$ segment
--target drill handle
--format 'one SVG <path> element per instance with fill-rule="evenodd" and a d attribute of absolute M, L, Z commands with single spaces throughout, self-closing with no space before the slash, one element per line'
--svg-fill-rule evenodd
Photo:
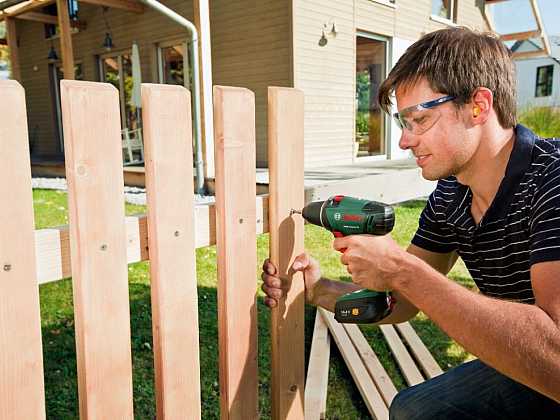
<path fill-rule="evenodd" d="M 344 237 L 344 234 L 342 232 L 338 231 L 333 231 L 333 234 L 335 238 Z M 346 249 L 347 248 L 342 248 L 344 249 L 340 249 L 339 252 L 344 253 L 345 253 Z"/>

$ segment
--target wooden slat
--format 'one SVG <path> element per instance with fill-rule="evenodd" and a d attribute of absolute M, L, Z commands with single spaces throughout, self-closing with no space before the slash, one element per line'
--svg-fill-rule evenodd
<path fill-rule="evenodd" d="M 14 19 L 10 18 L 6 18 L 5 21 L 7 42 L 10 54 L 11 71 L 11 75 L 12 79 L 16 80 L 21 82 L 21 71 L 19 55 L 19 48 L 17 38 L 16 23 Z"/>
<path fill-rule="evenodd" d="M 395 329 L 392 325 L 380 325 L 381 330 L 402 373 L 405 378 L 405 380 L 409 386 L 418 384 L 424 381 L 424 379 L 404 345 L 401 341 Z"/>
<path fill-rule="evenodd" d="M 134 0 L 80 0 L 84 3 L 101 6 L 119 9 L 135 13 L 143 13 L 145 9 L 143 5 L 139 2 Z"/>
<path fill-rule="evenodd" d="M 372 417 L 376 419 L 388 419 L 389 415 L 387 407 L 369 374 L 363 362 L 342 325 L 334 319 L 334 314 L 321 308 L 318 309 L 327 324 L 332 335 L 345 361 L 357 387 Z"/>
<path fill-rule="evenodd" d="M 214 91 L 214 118 L 216 177 L 216 240 L 217 244 L 219 341 L 220 355 L 220 403 L 222 419 L 258 419 L 257 321 L 256 301 L 257 275 L 256 235 L 255 222 L 256 213 L 254 197 L 256 193 L 255 156 L 255 109 L 254 94 L 246 89 L 215 86 Z"/>
<path fill-rule="evenodd" d="M 50 15 L 44 14 L 46 13 L 34 12 L 28 12 L 16 16 L 19 19 L 35 21 L 49 24 L 53 24 L 55 25 L 59 23 L 58 20 L 57 16 Z"/>
<path fill-rule="evenodd" d="M 184 180 L 193 179 L 192 136 L 190 94 L 184 87 L 159 84 L 142 84 L 142 110 L 146 163 L 146 189 L 147 193 L 149 246 L 151 252 L 150 269 L 157 415 L 157 419 L 169 419 L 182 418 L 187 412 L 190 419 L 200 419 L 201 415 L 197 284 L 193 214 L 194 195 L 192 185 Z"/>
<path fill-rule="evenodd" d="M 60 32 L 60 46 L 64 79 L 69 80 L 75 79 L 74 58 L 71 33 L 70 21 L 67 0 L 56 0 L 58 19 L 58 25 Z"/>
<path fill-rule="evenodd" d="M 30 11 L 39 9 L 49 5 L 55 3 L 55 0 L 29 0 L 16 5 L 10 7 L 4 10 L 0 15 L 0 20 L 9 18 L 10 17 L 14 17 L 27 12 Z"/>
<path fill-rule="evenodd" d="M 512 59 L 524 59 L 537 58 L 541 58 L 546 56 L 546 52 L 542 49 L 541 49 L 534 51 L 515 52 L 511 55 Z"/>
<path fill-rule="evenodd" d="M 70 251 L 68 226 L 35 230 L 35 239 L 37 260 L 38 280 L 39 284 L 55 281 L 71 276 L 70 261 Z M 126 217 L 127 247 L 127 262 L 131 263 L 148 260 L 149 256 L 146 215 Z M 193 223 L 195 227 L 196 248 L 199 248 L 216 244 L 216 216 L 214 203 L 195 206 Z M 268 196 L 257 196 L 255 200 L 257 213 L 255 222 L 257 234 L 268 232 Z"/>
<path fill-rule="evenodd" d="M 355 347 L 381 395 L 387 406 L 389 406 L 394 397 L 397 393 L 395 386 L 361 331 L 357 325 L 353 324 L 343 324 L 344 327 Z"/>
<path fill-rule="evenodd" d="M 130 320 L 126 258 L 126 236 L 123 200 L 124 196 L 118 91 L 111 85 L 102 83 L 71 81 L 61 81 L 61 98 L 64 133 L 70 228 L 70 236 L 75 316 L 80 419 L 133 419 Z"/>
<path fill-rule="evenodd" d="M 537 26 L 541 33 L 540 34 L 541 40 L 543 44 L 544 48 L 545 56 L 550 56 L 551 52 L 551 48 L 549 40 L 547 35 L 537 2 L 537 0 L 530 0 L 530 3 Z"/>
<path fill-rule="evenodd" d="M 296 256 L 304 252 L 304 241 L 303 220 L 300 216 L 290 217 L 291 209 L 300 209 L 304 206 L 303 131 L 303 93 L 295 89 L 285 88 L 268 88 L 268 156 L 270 179 L 270 260 L 277 266 L 286 294 L 272 311 L 271 321 L 272 419 L 302 419 L 304 415 L 304 377 L 305 373 L 304 348 L 304 309 L 305 303 L 303 273 L 292 273 L 290 268 Z"/>
<path fill-rule="evenodd" d="M 28 142 L 26 108 L 23 88 L 16 81 L 0 81 L 0 187 L 0 194 L 10 201 L 0 206 L 0 234 L 2 238 L 0 244 L 0 419 L 45 419 L 45 409 L 42 352 L 38 286 L 36 280 L 36 272 L 33 231 L 34 227 L 30 159 Z"/>
<path fill-rule="evenodd" d="M 305 419 L 310 420 L 326 419 L 326 406 L 328 382 L 330 351 L 330 337 L 327 326 L 318 310 L 316 313 L 314 329 L 309 359 L 307 377 L 305 385 Z"/>
<path fill-rule="evenodd" d="M 428 378 L 432 378 L 444 373 L 432 355 L 418 336 L 408 321 L 395 325 L 398 331 L 404 339 L 405 339 L 418 363 Z"/>
<path fill-rule="evenodd" d="M 505 42 L 505 41 L 518 40 L 523 40 L 540 37 L 542 31 L 538 30 L 533 30 L 531 31 L 519 32 L 515 33 L 511 33 L 500 35 L 500 39 Z"/>

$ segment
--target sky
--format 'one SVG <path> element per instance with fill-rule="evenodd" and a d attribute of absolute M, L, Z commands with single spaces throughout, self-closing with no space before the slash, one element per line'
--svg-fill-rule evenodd
<path fill-rule="evenodd" d="M 506 33 L 521 32 L 536 29 L 536 23 L 532 13 L 529 0 L 512 0 L 501 3 L 498 3 L 492 6 L 492 12 L 497 32 L 502 33 Z M 547 35 L 556 35 L 560 36 L 560 0 L 537 0 L 541 16 Z"/>

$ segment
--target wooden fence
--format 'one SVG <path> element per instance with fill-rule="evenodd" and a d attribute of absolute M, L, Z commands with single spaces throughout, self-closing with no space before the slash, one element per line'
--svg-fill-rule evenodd
<path fill-rule="evenodd" d="M 294 257 L 303 250 L 303 219 L 289 216 L 289 209 L 303 206 L 303 97 L 300 91 L 286 88 L 269 88 L 269 127 L 270 197 L 260 198 L 255 196 L 255 105 L 253 92 L 242 88 L 214 87 L 216 186 L 216 204 L 193 208 L 190 92 L 179 86 L 143 84 L 142 93 L 148 208 L 147 216 L 125 217 L 118 91 L 109 84 L 62 80 L 61 93 L 69 208 L 69 227 L 34 230 L 30 164 L 24 89 L 15 81 L 1 81 L 0 88 L 0 191 L 6 200 L 0 208 L 1 225 L 0 258 L 0 419 L 45 419 L 44 385 L 38 285 L 72 275 L 80 419 L 132 419 L 133 411 L 130 320 L 127 263 L 150 259 L 150 268 L 157 418 L 162 419 L 201 418 L 200 376 L 195 248 L 217 243 L 220 403 L 222 419 L 257 419 L 258 413 L 257 319 L 256 304 L 257 275 L 256 234 L 270 229 L 270 257 L 278 266 L 284 283 L 293 281 L 288 268 Z M 299 277 L 280 306 L 273 311 L 271 324 L 272 414 L 273 419 L 303 419 L 304 390 L 304 308 L 303 283 Z"/>

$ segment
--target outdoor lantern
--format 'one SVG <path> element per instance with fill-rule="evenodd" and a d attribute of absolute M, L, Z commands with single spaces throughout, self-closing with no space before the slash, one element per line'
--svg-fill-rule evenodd
<path fill-rule="evenodd" d="M 111 51 L 114 46 L 113 43 L 111 35 L 107 32 L 102 46 L 108 51 Z"/>
<path fill-rule="evenodd" d="M 322 35 L 318 43 L 319 46 L 323 47 L 328 43 L 328 39 L 326 37 L 324 30 L 322 30 Z"/>
<path fill-rule="evenodd" d="M 53 62 L 58 61 L 59 58 L 53 45 L 51 45 L 47 58 L 49 62 Z"/>

